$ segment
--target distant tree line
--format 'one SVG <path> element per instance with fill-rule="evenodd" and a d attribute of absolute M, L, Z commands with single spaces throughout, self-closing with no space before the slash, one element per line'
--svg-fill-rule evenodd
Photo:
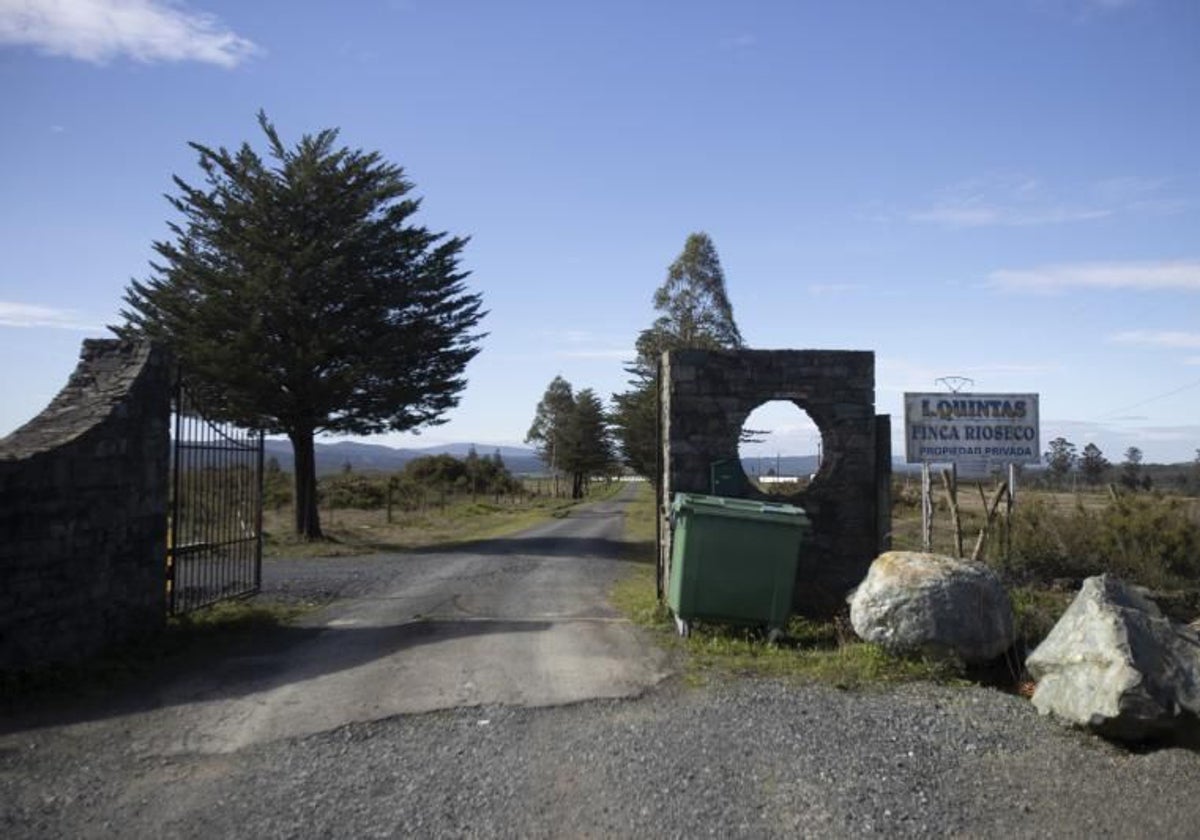
<path fill-rule="evenodd" d="M 1051 440 L 1043 457 L 1046 465 L 1043 482 L 1051 487 L 1064 488 L 1076 486 L 1080 482 L 1089 487 L 1096 487 L 1108 483 L 1113 483 L 1128 491 L 1148 491 L 1156 488 L 1192 494 L 1200 494 L 1200 449 L 1196 449 L 1196 456 L 1191 464 L 1175 465 L 1146 465 L 1142 450 L 1135 446 L 1127 448 L 1120 464 L 1114 466 L 1095 443 L 1088 443 L 1080 453 L 1075 444 L 1061 436 Z"/>
<path fill-rule="evenodd" d="M 619 465 L 612 436 L 609 417 L 599 397 L 589 388 L 574 392 L 573 386 L 561 376 L 556 376 L 550 383 L 535 410 L 535 416 L 526 437 L 526 442 L 532 444 L 541 460 L 548 465 L 554 479 L 555 495 L 560 493 L 559 479 L 563 477 L 571 498 L 578 499 L 585 495 L 588 483 L 594 477 L 608 475 L 616 471 Z"/>

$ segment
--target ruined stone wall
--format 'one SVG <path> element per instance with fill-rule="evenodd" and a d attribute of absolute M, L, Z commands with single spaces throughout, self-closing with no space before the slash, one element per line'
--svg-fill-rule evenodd
<path fill-rule="evenodd" d="M 0 671 L 76 660 L 105 646 L 161 627 L 165 614 L 165 562 L 169 464 L 170 366 L 165 354 L 147 344 L 109 340 L 85 340 L 77 368 L 64 389 L 38 417 L 0 441 Z"/>
<path fill-rule="evenodd" d="M 815 615 L 828 614 L 841 606 L 848 591 L 860 582 L 873 558 L 888 544 L 890 452 L 887 417 L 877 417 L 874 408 L 874 353 L 863 351 L 783 350 L 687 351 L 664 353 L 662 381 L 663 499 L 668 502 L 676 492 L 710 493 L 711 467 L 717 461 L 732 461 L 740 478 L 737 490 L 725 494 L 743 498 L 780 500 L 763 494 L 743 475 L 738 454 L 739 434 L 748 415 L 764 401 L 789 400 L 808 413 L 822 434 L 824 461 L 812 485 L 788 501 L 804 508 L 812 523 L 814 537 L 800 559 L 794 605 L 798 612 Z M 669 576 L 670 530 L 662 528 L 662 567 Z"/>

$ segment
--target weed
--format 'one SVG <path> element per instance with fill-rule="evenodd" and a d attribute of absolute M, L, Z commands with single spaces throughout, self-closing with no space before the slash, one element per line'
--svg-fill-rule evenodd
<path fill-rule="evenodd" d="M 543 496 L 507 497 L 501 502 L 474 500 L 468 495 L 446 496 L 445 504 L 395 512 L 390 522 L 383 509 L 323 508 L 321 512 L 326 540 L 307 541 L 295 536 L 291 526 L 291 509 L 264 513 L 264 548 L 269 556 L 343 556 L 385 551 L 400 551 L 459 544 L 504 536 L 530 527 L 551 518 L 566 518 L 580 505 L 613 496 L 623 485 L 618 482 L 594 485 L 587 499 L 574 501 Z"/>
<path fill-rule="evenodd" d="M 1175 588 L 1195 579 L 1200 572 L 1200 527 L 1182 501 L 1173 498 L 1144 494 L 1118 496 L 1100 508 L 1086 506 L 1080 501 L 1065 509 L 1036 496 L 1019 507 L 1012 522 L 1012 547 L 1010 557 L 994 557 L 991 562 L 1013 579 L 1025 583 L 1048 583 L 1061 579 L 1076 580 L 1107 572 L 1132 583 L 1154 588 Z"/>
<path fill-rule="evenodd" d="M 653 491 L 647 485 L 630 508 L 626 523 L 627 558 L 637 563 L 613 588 L 609 597 L 613 605 L 634 622 L 650 630 L 662 645 L 680 652 L 685 658 L 684 683 L 697 686 L 713 679 L 734 676 L 768 676 L 815 681 L 850 688 L 913 680 L 945 680 L 957 677 L 959 672 L 944 663 L 896 658 L 876 646 L 857 640 L 841 620 L 817 621 L 799 617 L 791 618 L 784 639 L 778 644 L 769 644 L 759 628 L 694 622 L 691 634 L 687 639 L 678 638 L 669 610 L 656 598 L 653 532 L 655 517 Z"/>
<path fill-rule="evenodd" d="M 1013 608 L 1015 631 L 1019 646 L 1028 649 L 1034 648 L 1046 637 L 1068 607 L 1074 596 L 1073 591 L 1035 586 L 1019 586 L 1011 589 L 1009 593 Z"/>

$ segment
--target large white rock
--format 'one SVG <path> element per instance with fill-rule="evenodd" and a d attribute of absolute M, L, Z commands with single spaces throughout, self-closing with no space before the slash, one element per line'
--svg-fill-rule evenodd
<path fill-rule="evenodd" d="M 1086 578 L 1078 595 L 1039 647 L 1027 658 L 1026 666 L 1037 684 L 1032 701 L 1039 711 L 1119 740 L 1139 741 L 1187 729 L 1194 730 L 1200 708 L 1200 634 L 1187 626 L 1170 621 L 1140 590 L 1108 575 Z"/>
<path fill-rule="evenodd" d="M 937 657 L 953 657 L 967 663 L 991 660 L 1010 648 L 1015 638 L 1011 600 L 1000 581 L 988 567 L 962 559 L 920 552 L 894 551 L 881 554 L 872 564 L 864 580 L 850 597 L 850 619 L 857 635 L 897 653 L 921 653 Z"/>

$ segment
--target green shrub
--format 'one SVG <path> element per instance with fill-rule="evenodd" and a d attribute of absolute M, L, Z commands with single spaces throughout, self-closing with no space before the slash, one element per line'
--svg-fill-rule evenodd
<path fill-rule="evenodd" d="M 322 479 L 319 485 L 319 492 L 322 503 L 331 508 L 373 510 L 383 508 L 387 500 L 387 478 L 383 476 L 367 476 L 346 472 Z"/>
<path fill-rule="evenodd" d="M 1151 587 L 1167 587 L 1194 580 L 1200 571 L 1200 526 L 1189 516 L 1187 508 L 1180 500 L 1146 495 L 1121 497 L 1108 508 L 1100 530 L 1101 553 L 1112 558 L 1112 572 Z"/>
<path fill-rule="evenodd" d="M 1073 591 L 1048 589 L 1026 586 L 1014 587 L 1009 593 L 1012 601 L 1016 634 L 1018 639 L 1031 649 L 1041 642 L 1063 615 L 1075 595 Z"/>
<path fill-rule="evenodd" d="M 1200 573 L 1200 526 L 1190 514 L 1187 505 L 1179 500 L 1155 495 L 1121 495 L 1100 509 L 1087 509 L 1081 503 L 1064 510 L 1036 497 L 1018 506 L 1012 522 L 1010 559 L 997 558 L 993 562 L 1018 582 L 1031 583 L 1067 579 L 1074 581 L 1107 572 L 1133 583 L 1153 588 L 1169 588 L 1193 582 Z"/>

